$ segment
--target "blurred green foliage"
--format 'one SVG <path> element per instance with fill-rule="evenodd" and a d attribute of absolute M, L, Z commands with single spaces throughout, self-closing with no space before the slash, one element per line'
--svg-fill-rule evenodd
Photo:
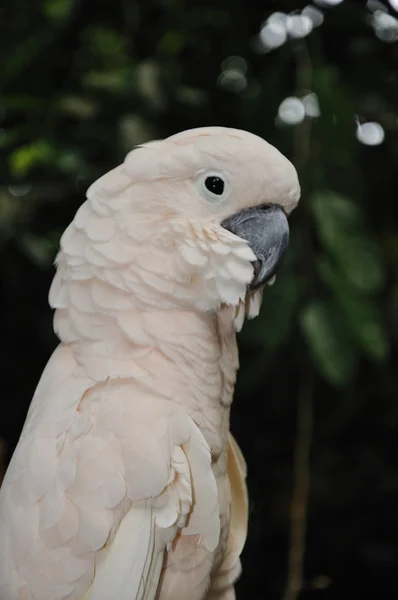
<path fill-rule="evenodd" d="M 270 553 L 279 564 L 263 591 L 276 598 L 282 589 L 297 394 L 310 371 L 316 420 L 314 445 L 312 517 L 320 540 L 310 528 L 310 579 L 321 569 L 329 569 L 337 578 L 348 555 L 354 565 L 382 571 L 398 564 L 398 544 L 371 542 L 366 555 L 361 550 L 373 536 L 364 525 L 355 545 L 338 526 L 326 527 L 325 516 L 343 519 L 336 489 L 361 512 L 362 497 L 385 485 L 385 498 L 397 488 L 398 463 L 388 466 L 379 438 L 387 439 L 397 429 L 398 257 L 397 203 L 398 175 L 398 21 L 391 5 L 373 0 L 366 3 L 318 3 L 316 9 L 324 18 L 307 36 L 298 37 L 293 27 L 283 43 L 268 52 L 258 37 L 268 17 L 278 11 L 299 16 L 306 3 L 290 1 L 266 2 L 227 0 L 196 2 L 185 0 L 112 1 L 76 0 L 4 0 L 0 44 L 0 231 L 2 308 L 3 380 L 9 395 L 3 400 L 0 433 L 13 448 L 35 383 L 55 342 L 46 298 L 59 237 L 83 199 L 89 183 L 122 161 L 135 144 L 195 126 L 222 125 L 246 129 L 266 138 L 296 163 L 302 186 L 302 201 L 291 219 L 291 243 L 288 256 L 274 286 L 265 290 L 262 312 L 258 320 L 246 324 L 240 339 L 242 363 L 233 423 L 255 475 L 249 481 L 254 499 L 262 508 L 253 515 L 253 523 L 266 532 L 259 540 L 253 528 L 249 544 L 266 561 Z M 281 103 L 288 97 L 304 98 L 313 93 L 320 109 L 290 125 L 281 118 Z M 357 128 L 375 121 L 385 134 L 381 144 L 361 143 Z M 266 597 L 255 591 L 260 575 L 247 563 L 247 579 L 241 584 L 250 598 Z M 346 446 L 355 434 L 364 459 L 356 463 Z M 356 472 L 376 477 L 367 489 L 353 483 Z M 388 508 L 375 502 L 362 510 L 369 518 Z M 321 561 L 318 565 L 318 543 L 328 547 Z M 382 29 L 383 13 L 391 18 Z M 368 442 L 374 454 L 365 454 Z M 355 502 L 347 495 L 359 493 Z"/>

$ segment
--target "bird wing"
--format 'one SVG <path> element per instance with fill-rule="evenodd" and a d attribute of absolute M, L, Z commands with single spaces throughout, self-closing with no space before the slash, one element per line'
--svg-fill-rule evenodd
<path fill-rule="evenodd" d="M 212 549 L 219 543 L 219 519 L 216 483 L 211 468 L 210 450 L 199 429 L 188 416 L 180 413 L 174 404 L 154 395 L 145 385 L 134 379 L 109 379 L 101 383 L 91 382 L 77 364 L 69 347 L 60 345 L 49 361 L 36 392 L 18 445 L 5 478 L 0 495 L 0 599 L 5 600 L 101 600 L 117 599 L 152 600 L 156 593 L 164 551 L 189 518 L 189 526 L 200 534 L 205 545 Z"/>
<path fill-rule="evenodd" d="M 234 585 L 241 572 L 240 555 L 242 551 L 247 537 L 248 515 L 248 494 L 245 480 L 246 476 L 246 465 L 241 450 L 233 437 L 229 432 L 228 443 L 227 466 L 228 477 L 231 494 L 231 502 L 230 525 L 229 535 L 224 555 L 221 563 L 217 569 L 212 575 L 211 585 L 208 593 L 207 600 L 219 600 L 222 598 L 230 598 L 234 597 Z"/>
<path fill-rule="evenodd" d="M 247 537 L 248 521 L 248 495 L 246 483 L 246 476 L 247 470 L 245 461 L 242 453 L 235 439 L 230 432 L 228 447 L 228 473 L 231 489 L 231 514 L 230 531 L 227 548 L 227 553 L 233 553 L 237 560 L 243 549 Z"/>

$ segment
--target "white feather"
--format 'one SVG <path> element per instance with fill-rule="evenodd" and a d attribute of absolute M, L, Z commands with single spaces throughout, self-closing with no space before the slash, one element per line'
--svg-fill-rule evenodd
<path fill-rule="evenodd" d="M 163 558 L 160 552 L 154 553 L 155 547 L 155 523 L 153 513 L 153 508 L 148 502 L 144 502 L 139 505 L 133 507 L 122 520 L 112 545 L 106 558 L 97 566 L 95 578 L 91 588 L 87 596 L 87 600 L 144 600 L 152 600 L 155 596 L 157 585 L 151 585 L 151 580 L 158 581 Z M 150 595 L 148 588 L 153 588 Z"/>
<path fill-rule="evenodd" d="M 115 221 L 108 218 L 92 215 L 85 228 L 86 234 L 92 241 L 97 242 L 102 242 L 109 241 L 116 234 L 117 230 Z"/>
<path fill-rule="evenodd" d="M 54 327 L 62 342 L 45 369 L 34 396 L 21 437 L 0 490 L 0 600 L 153 600 L 157 592 L 165 550 L 172 565 L 165 588 L 185 595 L 188 579 L 190 600 L 202 600 L 215 562 L 221 561 L 228 527 L 229 504 L 226 458 L 229 410 L 238 363 L 234 327 L 242 326 L 245 308 L 249 317 L 256 316 L 262 299 L 258 293 L 247 293 L 256 257 L 247 242 L 223 228 L 221 222 L 235 212 L 263 202 L 278 203 L 289 213 L 298 201 L 299 189 L 295 170 L 281 154 L 254 135 L 216 127 L 185 134 L 132 151 L 122 164 L 92 185 L 72 224 L 61 237 L 61 250 L 56 259 L 58 270 L 48 297 L 55 310 Z M 217 164 L 229 176 L 227 201 L 209 205 L 192 184 L 194 177 Z M 238 525 L 233 554 L 242 548 L 246 529 Z"/>

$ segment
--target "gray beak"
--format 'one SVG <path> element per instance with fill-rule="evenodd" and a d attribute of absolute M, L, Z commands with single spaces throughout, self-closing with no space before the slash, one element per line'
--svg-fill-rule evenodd
<path fill-rule="evenodd" d="M 253 280 L 249 286 L 250 291 L 259 288 L 272 278 L 285 256 L 289 240 L 289 228 L 287 218 L 282 208 L 276 205 L 263 205 L 242 210 L 223 221 L 220 225 L 234 234 L 246 240 L 250 245 L 257 259 L 253 264 L 255 271 Z"/>

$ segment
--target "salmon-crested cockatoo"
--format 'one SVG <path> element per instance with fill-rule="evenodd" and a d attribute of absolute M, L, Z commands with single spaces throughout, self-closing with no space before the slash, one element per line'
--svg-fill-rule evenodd
<path fill-rule="evenodd" d="M 86 199 L 62 237 L 49 299 L 55 311 L 54 328 L 61 342 L 49 360 L 34 395 L 17 447 L 0 491 L 0 600 L 232 600 L 247 528 L 247 497 L 244 458 L 229 431 L 229 417 L 238 363 L 236 335 L 246 317 L 255 317 L 259 311 L 263 284 L 271 279 L 287 248 L 289 232 L 287 216 L 297 204 L 300 192 L 295 168 L 281 153 L 262 139 L 248 132 L 218 127 L 194 129 L 134 148 L 122 164 L 92 184 Z"/>

